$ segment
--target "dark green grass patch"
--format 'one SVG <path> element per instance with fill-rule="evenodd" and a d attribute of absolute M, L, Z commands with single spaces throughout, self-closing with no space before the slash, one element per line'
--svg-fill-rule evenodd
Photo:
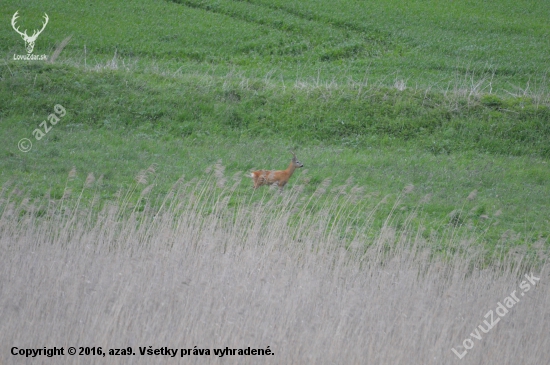
<path fill-rule="evenodd" d="M 127 129 L 144 134 L 145 138 L 159 138 L 163 136 L 192 139 L 203 134 L 255 138 L 273 137 L 284 138 L 304 145 L 320 142 L 360 148 L 408 143 L 436 154 L 470 150 L 505 155 L 550 157 L 550 108 L 534 104 L 532 99 L 503 98 L 492 95 L 476 100 L 449 99 L 441 94 L 382 88 L 363 93 L 347 86 L 329 87 L 282 88 L 269 83 L 240 78 L 208 78 L 207 82 L 191 75 L 173 78 L 157 75 L 114 72 L 81 72 L 77 69 L 43 64 L 28 65 L 15 63 L 1 68 L 0 100 L 5 107 L 4 128 L 10 128 L 21 123 L 30 129 L 33 124 L 38 124 L 48 115 L 55 104 L 61 104 L 71 112 L 74 121 L 69 128 Z"/>

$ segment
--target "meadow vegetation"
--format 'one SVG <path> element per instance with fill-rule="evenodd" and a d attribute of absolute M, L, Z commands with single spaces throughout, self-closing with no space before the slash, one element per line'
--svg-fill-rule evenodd
<path fill-rule="evenodd" d="M 47 4 L 32 0 L 19 8 L 10 3 L 0 9 L 4 27 L 0 27 L 0 118 L 0 249 L 3 253 L 0 293 L 2 317 L 25 316 L 58 330 L 50 339 L 62 341 L 68 330 L 85 341 L 110 343 L 123 337 L 136 347 L 164 337 L 166 343 L 183 344 L 190 337 L 200 346 L 265 342 L 278 350 L 277 363 L 330 363 L 347 352 L 346 363 L 400 363 L 413 356 L 417 363 L 444 363 L 491 306 L 514 286 L 526 270 L 545 273 L 550 231 L 550 93 L 548 55 L 550 44 L 550 5 L 531 0 L 486 2 L 311 0 L 274 0 L 72 1 L 51 0 Z M 544 308 L 520 302 L 518 312 L 480 342 L 466 358 L 473 363 L 538 363 L 548 342 Z M 284 169 L 291 159 L 291 149 L 305 166 L 294 174 L 282 195 L 269 187 L 253 191 L 248 173 L 256 169 Z M 13 54 L 25 53 L 23 41 L 9 26 L 9 19 L 19 9 L 18 25 L 33 31 L 47 11 L 51 22 L 37 40 L 34 53 L 50 55 L 48 63 L 13 60 Z M 5 343 L 24 338 L 30 329 L 13 320 L 0 321 L 0 337 Z M 59 103 L 68 113 L 39 141 L 32 134 Z M 33 148 L 25 154 L 17 148 L 20 138 L 31 138 Z M 84 291 L 91 301 L 66 303 L 65 298 Z M 549 293 L 542 284 L 531 302 L 542 303 Z M 24 340 L 43 347 L 46 331 Z M 39 313 L 56 313 L 57 323 Z M 519 333 L 533 346 L 527 350 Z M 116 316 L 120 325 L 107 324 Z M 60 280 L 59 267 L 67 268 Z"/>

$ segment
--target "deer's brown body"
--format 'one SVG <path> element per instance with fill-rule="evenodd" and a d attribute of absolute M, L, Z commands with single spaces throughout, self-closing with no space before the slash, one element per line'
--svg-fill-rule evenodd
<path fill-rule="evenodd" d="M 281 191 L 287 183 L 294 172 L 296 168 L 300 168 L 303 167 L 303 164 L 297 160 L 296 156 L 292 151 L 293 157 L 287 169 L 283 170 L 258 170 L 251 173 L 254 185 L 254 190 L 263 185 L 271 185 L 275 184 L 278 185 Z"/>

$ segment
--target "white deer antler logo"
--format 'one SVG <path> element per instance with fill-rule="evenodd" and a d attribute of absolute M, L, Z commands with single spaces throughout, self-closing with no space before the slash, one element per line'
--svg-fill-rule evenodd
<path fill-rule="evenodd" d="M 21 35 L 21 36 L 25 42 L 25 46 L 28 54 L 32 53 L 37 38 L 45 28 L 49 20 L 48 15 L 44 12 L 44 18 L 45 20 L 43 24 L 42 29 L 38 31 L 35 29 L 31 37 L 27 35 L 27 29 L 23 32 L 19 31 L 19 27 L 16 28 L 16 21 L 18 17 L 18 10 L 12 17 L 11 23 L 13 28 L 17 33 Z"/>

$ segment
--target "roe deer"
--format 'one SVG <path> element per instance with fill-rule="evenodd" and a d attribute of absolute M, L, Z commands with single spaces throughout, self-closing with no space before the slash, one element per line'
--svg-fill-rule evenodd
<path fill-rule="evenodd" d="M 298 161 L 295 154 L 291 151 L 293 157 L 287 169 L 274 171 L 270 170 L 259 170 L 252 172 L 250 176 L 253 180 L 254 186 L 254 190 L 263 185 L 271 185 L 275 184 L 278 185 L 281 192 L 283 188 L 289 180 L 296 168 L 301 168 L 305 165 Z"/>

